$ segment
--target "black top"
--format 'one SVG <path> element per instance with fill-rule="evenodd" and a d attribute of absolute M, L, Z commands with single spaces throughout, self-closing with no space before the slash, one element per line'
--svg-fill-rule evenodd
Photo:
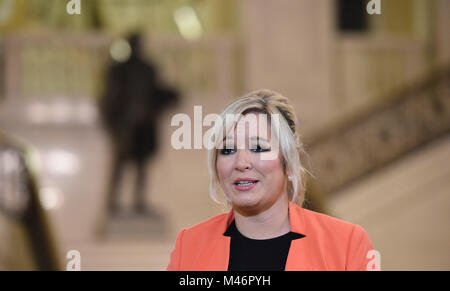
<path fill-rule="evenodd" d="M 234 219 L 224 234 L 231 237 L 230 253 L 229 260 L 228 271 L 283 271 L 285 268 L 287 258 L 292 240 L 298 239 L 304 237 L 304 235 L 292 232 L 286 234 L 275 238 L 260 240 L 247 238 L 240 233 L 236 227 Z"/>

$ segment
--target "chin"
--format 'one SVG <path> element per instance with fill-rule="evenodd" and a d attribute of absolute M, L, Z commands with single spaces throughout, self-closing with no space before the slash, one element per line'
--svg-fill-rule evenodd
<path fill-rule="evenodd" d="M 259 195 L 255 193 L 240 193 L 233 195 L 232 200 L 233 205 L 240 208 L 250 208 L 248 209 L 254 208 L 260 206 L 260 205 L 262 201 L 262 197 Z"/>

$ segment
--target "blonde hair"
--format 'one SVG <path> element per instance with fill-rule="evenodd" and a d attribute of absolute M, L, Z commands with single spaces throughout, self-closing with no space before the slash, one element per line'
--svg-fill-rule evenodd
<path fill-rule="evenodd" d="M 237 121 L 236 119 L 231 123 L 225 121 L 227 115 L 244 115 L 250 112 L 259 112 L 268 115 L 269 120 L 274 120 L 275 115 L 278 115 L 279 125 L 278 130 L 274 130 L 274 122 L 271 122 L 272 132 L 280 134 L 276 138 L 279 143 L 280 151 L 282 155 L 282 163 L 285 174 L 289 174 L 287 189 L 289 200 L 301 205 L 303 204 L 305 198 L 307 169 L 303 167 L 302 162 L 307 156 L 300 138 L 298 130 L 298 123 L 296 115 L 292 106 L 287 98 L 278 93 L 265 89 L 252 92 L 238 99 L 227 106 L 220 115 L 221 121 L 216 123 L 213 131 L 214 145 L 208 152 L 208 165 L 210 177 L 210 195 L 213 200 L 220 204 L 217 195 L 216 186 L 218 185 L 217 160 L 218 145 L 223 141 L 219 138 L 223 132 L 227 133 L 236 126 Z"/>

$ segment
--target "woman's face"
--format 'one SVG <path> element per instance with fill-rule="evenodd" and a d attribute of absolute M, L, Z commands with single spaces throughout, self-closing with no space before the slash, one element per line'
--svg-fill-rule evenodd
<path fill-rule="evenodd" d="M 249 113 L 240 119 L 234 131 L 227 136 L 224 140 L 224 149 L 218 149 L 217 162 L 217 170 L 220 184 L 226 195 L 231 202 L 234 209 L 249 212 L 258 213 L 267 209 L 273 205 L 276 201 L 285 195 L 287 198 L 286 185 L 286 177 L 283 168 L 281 155 L 278 150 L 274 154 L 273 150 L 279 148 L 274 145 L 275 139 L 271 141 L 271 133 L 270 122 L 266 122 L 265 115 L 253 113 Z M 273 158 L 267 159 L 261 159 L 262 155 L 272 154 Z"/>

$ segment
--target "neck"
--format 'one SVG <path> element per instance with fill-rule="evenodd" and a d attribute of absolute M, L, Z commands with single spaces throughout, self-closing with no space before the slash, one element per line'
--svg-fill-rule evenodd
<path fill-rule="evenodd" d="M 236 226 L 240 233 L 245 236 L 252 239 L 268 239 L 284 235 L 290 231 L 289 212 L 288 210 L 289 206 L 289 201 L 286 195 L 281 195 L 279 199 L 271 206 L 267 209 L 256 214 L 248 216 L 242 214 L 235 210 L 233 210 L 235 219 Z"/>

